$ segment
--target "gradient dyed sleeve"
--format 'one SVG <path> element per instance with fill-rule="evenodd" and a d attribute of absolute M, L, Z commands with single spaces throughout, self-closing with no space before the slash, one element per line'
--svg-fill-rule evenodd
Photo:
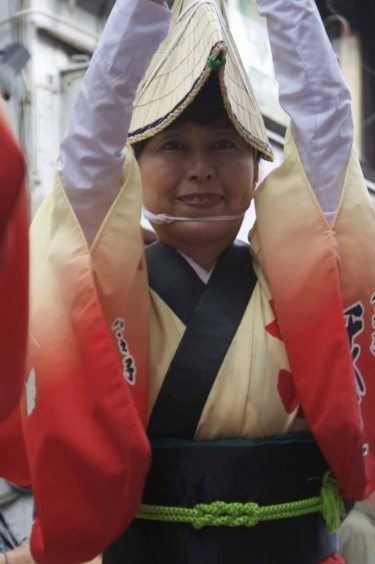
<path fill-rule="evenodd" d="M 314 0 L 257 0 L 260 14 L 266 17 L 276 76 L 279 83 L 279 97 L 281 105 L 291 120 L 291 129 L 305 171 L 321 207 L 328 218 L 332 218 L 338 208 L 353 141 L 353 126 L 350 95 L 325 30 Z"/>
<path fill-rule="evenodd" d="M 274 303 L 276 317 L 287 352 L 294 384 L 310 429 L 348 499 L 357 500 L 366 499 L 375 489 L 375 379 L 374 316 L 375 308 L 375 209 L 371 201 L 355 151 L 350 156 L 340 206 L 330 230 L 307 178 L 293 138 L 288 130 L 286 138 L 284 163 L 268 176 L 256 192 L 255 199 L 259 248 L 255 250 L 267 280 Z"/>
<path fill-rule="evenodd" d="M 41 564 L 70 564 L 88 561 L 105 549 L 131 522 L 139 507 L 150 456 L 145 429 L 148 402 L 149 360 L 149 293 L 139 221 L 141 206 L 141 182 L 137 164 L 129 151 L 125 160 L 124 183 L 89 252 L 84 236 L 58 176 L 53 189 L 40 206 L 34 218 L 31 233 L 31 295 L 29 363 L 32 367 L 27 382 L 27 392 L 23 412 L 23 428 L 37 512 L 30 541 L 34 560 Z"/>

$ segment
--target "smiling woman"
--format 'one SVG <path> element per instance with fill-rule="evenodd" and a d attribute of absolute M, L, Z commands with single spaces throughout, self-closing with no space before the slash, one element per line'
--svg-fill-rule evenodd
<path fill-rule="evenodd" d="M 104 549 L 104 564 L 235 563 L 315 564 L 335 556 L 337 545 L 336 533 L 344 510 L 340 493 L 359 500 L 374 488 L 374 437 L 371 338 L 375 277 L 373 215 L 356 157 L 351 151 L 353 137 L 350 99 L 313 0 L 258 0 L 261 11 L 267 18 L 281 101 L 292 120 L 283 163 L 255 192 L 260 158 L 273 159 L 260 111 L 228 27 L 223 6 L 213 0 L 176 0 L 172 11 L 149 0 L 117 0 L 78 96 L 62 146 L 54 190 L 41 207 L 33 224 L 33 313 L 30 357 L 36 385 L 35 405 L 24 425 L 38 513 L 30 546 L 38 562 L 64 564 L 87 560 Z M 257 226 L 250 235 L 250 246 L 235 242 L 241 219 L 254 195 L 257 211 Z M 160 239 L 145 251 L 139 227 L 142 202 Z M 355 344 L 361 354 L 355 361 L 364 383 L 358 402 L 346 327 L 355 332 Z M 340 212 L 333 222 L 343 189 Z"/>
<path fill-rule="evenodd" d="M 191 258 L 205 270 L 210 272 L 220 253 L 230 245 L 236 237 L 244 215 L 250 204 L 258 180 L 260 154 L 241 137 L 230 120 L 225 109 L 217 74 L 213 72 L 195 99 L 171 125 L 153 137 L 134 144 L 134 150 L 142 175 L 143 205 L 147 216 L 152 221 L 159 240 L 165 242 Z M 153 221 L 156 215 L 168 216 L 168 223 Z"/>
<path fill-rule="evenodd" d="M 207 270 L 211 270 L 217 258 L 234 240 L 239 230 L 243 216 L 250 204 L 258 177 L 258 160 L 254 158 L 254 149 L 243 141 L 228 119 L 224 119 L 207 124 L 202 124 L 181 120 L 149 140 L 143 149 L 138 159 L 142 178 L 143 196 L 143 203 L 146 209 L 158 214 L 163 213 L 175 218 L 184 218 L 184 221 L 176 220 L 165 225 L 153 224 L 159 239 L 186 254 Z M 203 216 L 213 221 L 193 221 Z M 221 216 L 226 216 L 227 221 L 220 221 Z"/>

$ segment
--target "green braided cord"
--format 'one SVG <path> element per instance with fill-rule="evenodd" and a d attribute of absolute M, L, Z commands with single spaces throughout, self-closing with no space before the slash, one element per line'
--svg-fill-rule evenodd
<path fill-rule="evenodd" d="M 210 56 L 209 56 L 207 60 L 207 66 L 214 70 L 216 70 L 220 68 L 225 62 L 225 58 L 223 55 L 221 59 L 219 58 L 214 58 Z"/>
<path fill-rule="evenodd" d="M 234 502 L 230 503 L 219 501 L 208 504 L 198 504 L 193 508 L 162 506 L 143 504 L 137 516 L 138 519 L 180 523 L 189 523 L 196 529 L 201 529 L 206 526 L 252 527 L 263 521 L 272 521 L 322 512 L 329 530 L 333 532 L 339 528 L 341 519 L 344 515 L 344 507 L 339 491 L 339 487 L 332 475 L 328 472 L 323 479 L 321 495 L 298 501 L 265 506 L 260 506 L 254 502 L 244 503 Z"/>

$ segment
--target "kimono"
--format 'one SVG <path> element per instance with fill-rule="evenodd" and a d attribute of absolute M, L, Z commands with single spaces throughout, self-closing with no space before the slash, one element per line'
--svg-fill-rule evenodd
<path fill-rule="evenodd" d="M 349 163 L 343 198 L 335 225 L 329 228 L 304 174 L 292 137 L 288 137 L 285 163 L 267 178 L 256 195 L 258 223 L 250 237 L 251 247 L 233 246 L 221 256 L 206 289 L 174 250 L 159 244 L 144 253 L 139 227 L 140 179 L 136 162 L 128 153 L 124 184 L 89 250 L 58 177 L 53 192 L 40 207 L 33 225 L 34 262 L 31 359 L 34 367 L 29 380 L 25 431 L 38 514 L 32 538 L 33 551 L 42 561 L 60 562 L 55 547 L 78 531 L 83 540 L 80 546 L 67 547 L 64 559 L 88 558 L 88 544 L 93 555 L 101 549 L 104 538 L 117 538 L 138 512 L 150 460 L 145 427 L 153 440 L 154 461 L 146 484 L 144 501 L 150 505 L 193 506 L 214 501 L 255 502 L 265 506 L 317 496 L 329 465 L 348 498 L 365 497 L 374 488 L 372 403 L 374 391 L 370 377 L 373 364 L 372 330 L 368 324 L 348 340 L 347 328 L 354 320 L 353 303 L 361 303 L 364 320 L 372 316 L 374 214 L 354 152 Z M 161 523 L 140 519 L 105 553 L 104 561 L 152 562 L 172 554 L 178 561 L 226 562 L 230 555 L 239 563 L 249 556 L 256 562 L 296 561 L 317 562 L 336 553 L 336 537 L 328 532 L 320 513 L 248 527 L 206 527 L 197 531 L 189 525 Z M 357 249 L 356 262 L 370 265 L 366 276 L 354 277 L 348 256 L 352 245 Z M 359 341 L 362 353 L 355 364 L 365 384 L 361 387 L 349 353 Z M 357 237 L 345 227 L 359 221 L 367 236 Z M 306 239 L 294 246 L 299 223 L 304 222 Z M 72 516 L 68 499 L 72 492 L 79 501 Z M 60 518 L 60 529 L 53 528 L 53 512 Z M 286 200 L 292 221 L 281 210 Z M 188 381 L 191 372 L 200 385 Z M 145 555 L 138 560 L 141 545 Z"/>
<path fill-rule="evenodd" d="M 291 416 L 284 408 L 281 397 L 276 397 L 278 384 L 274 374 L 283 374 L 287 365 L 286 358 L 281 363 L 276 346 L 272 347 L 275 336 L 268 333 L 261 315 L 273 317 L 268 304 L 255 274 L 248 247 L 237 243 L 228 248 L 219 258 L 207 287 L 199 279 L 177 251 L 160 242 L 147 248 L 146 255 L 152 299 L 151 330 L 155 337 L 152 365 L 154 386 L 158 386 L 158 367 L 162 370 L 160 378 L 163 382 L 158 392 L 148 425 L 148 434 L 152 441 L 153 461 L 144 492 L 143 503 L 155 506 L 196 507 L 200 504 L 213 504 L 218 501 L 246 503 L 250 500 L 261 505 L 269 505 L 319 495 L 323 476 L 329 467 L 308 433 L 271 436 L 278 431 L 277 422 L 285 429 L 302 428 L 306 425 L 299 408 Z M 322 515 L 302 517 L 258 524 L 255 528 L 249 526 L 196 528 L 189 523 L 173 523 L 136 519 L 120 539 L 104 553 L 104 562 L 163 562 L 167 559 L 174 562 L 245 562 L 279 562 L 287 557 L 289 562 L 318 562 L 336 552 L 336 536 L 327 534 Z M 274 430 L 270 437 L 250 440 L 246 438 L 255 422 L 261 426 L 262 411 L 256 412 L 258 401 L 270 406 Z M 175 334 L 179 341 L 177 348 L 173 342 Z M 182 329 L 179 335 L 172 323 Z M 241 388 L 247 382 L 247 393 Z M 170 352 L 173 358 L 164 359 Z"/>

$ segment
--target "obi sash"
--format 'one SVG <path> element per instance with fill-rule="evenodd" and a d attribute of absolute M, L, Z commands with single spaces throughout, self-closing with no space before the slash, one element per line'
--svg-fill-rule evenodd
<path fill-rule="evenodd" d="M 190 507 L 219 500 L 227 502 L 253 502 L 263 505 L 285 503 L 319 495 L 323 475 L 329 467 L 310 434 L 298 434 L 255 440 L 184 441 L 173 439 L 158 439 L 153 441 L 153 465 L 147 480 L 144 495 L 144 503 L 157 506 Z M 337 549 L 337 534 L 329 533 L 321 513 L 257 523 L 253 526 L 208 526 L 198 529 L 187 523 L 173 523 L 136 519 L 129 528 L 104 554 L 104 564 L 116 564 L 123 561 L 129 564 L 161 564 L 165 562 L 174 562 L 184 564 L 242 564 L 246 562 L 257 564 L 315 564 L 334 554 Z"/>

